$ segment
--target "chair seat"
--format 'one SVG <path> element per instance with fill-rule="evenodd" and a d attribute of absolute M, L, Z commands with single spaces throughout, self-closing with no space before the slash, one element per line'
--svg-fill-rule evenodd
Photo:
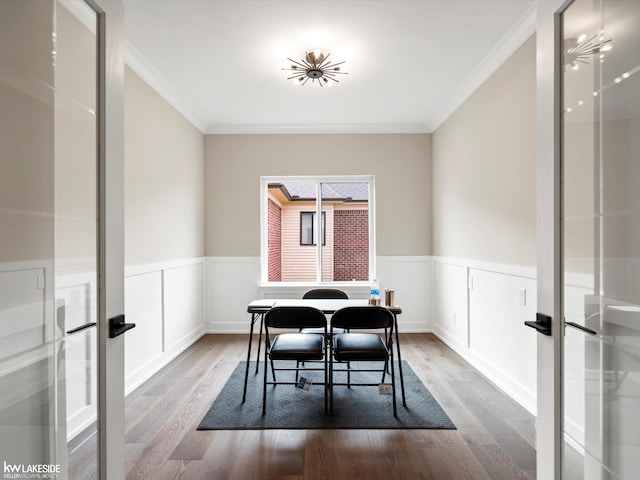
<path fill-rule="evenodd" d="M 381 337 L 377 334 L 365 333 L 346 333 L 334 335 L 334 358 L 338 361 L 355 361 L 353 360 L 373 361 L 377 360 L 386 361 L 388 357 L 387 349 Z"/>
<path fill-rule="evenodd" d="M 270 354 L 271 359 L 276 360 L 321 360 L 324 356 L 324 335 L 318 334 L 284 333 L 276 336 L 271 347 Z"/>

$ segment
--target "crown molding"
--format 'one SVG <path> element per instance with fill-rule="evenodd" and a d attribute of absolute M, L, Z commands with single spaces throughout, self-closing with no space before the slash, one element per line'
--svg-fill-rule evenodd
<path fill-rule="evenodd" d="M 423 124 L 408 124 L 302 125 L 259 125 L 207 124 L 203 116 L 184 100 L 178 91 L 125 39 L 124 46 L 125 63 L 162 97 L 199 130 L 205 134 L 383 134 L 403 134 L 432 133 L 484 83 L 536 30 L 537 2 L 534 2 L 519 20 L 478 65 L 451 96 L 433 108 L 431 117 Z M 78 8 L 78 3 L 71 0 L 58 0 L 89 29 L 92 23 L 87 8 Z M 95 20 L 93 20 L 94 29 L 95 33 Z"/>
<path fill-rule="evenodd" d="M 205 133 L 206 122 L 203 120 L 202 116 L 198 113 L 182 99 L 180 95 L 162 75 L 139 53 L 126 38 L 124 41 L 124 54 L 125 64 L 137 74 L 166 101 L 171 105 L 201 132 Z M 84 2 L 79 2 L 76 0 L 58 0 L 61 5 L 65 8 L 82 24 L 95 35 L 96 31 L 96 21 L 95 12 Z"/>
<path fill-rule="evenodd" d="M 434 113 L 429 123 L 432 133 L 469 98 L 475 91 L 479 87 L 528 39 L 536 32 L 537 14 L 537 2 L 534 2 L 525 13 L 462 83 L 460 87 L 447 99 L 433 109 Z"/>
<path fill-rule="evenodd" d="M 200 132 L 205 133 L 206 127 L 206 123 L 201 115 L 183 100 L 180 94 L 175 89 L 133 46 L 129 41 L 125 39 L 124 46 L 124 51 L 125 63 L 165 100 L 197 128 Z"/>
<path fill-rule="evenodd" d="M 209 125 L 206 129 L 205 134 L 421 134 L 430 133 L 431 131 L 426 124 L 355 124 L 291 125 L 235 125 L 217 124 L 215 125 Z"/>

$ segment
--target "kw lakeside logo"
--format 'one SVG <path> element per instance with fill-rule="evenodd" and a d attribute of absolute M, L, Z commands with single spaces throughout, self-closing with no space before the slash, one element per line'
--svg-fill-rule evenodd
<path fill-rule="evenodd" d="M 53 464 L 33 464 L 29 465 L 15 464 L 11 464 L 4 461 L 3 464 L 3 469 L 4 479 L 56 479 L 61 472 L 61 465 Z"/>

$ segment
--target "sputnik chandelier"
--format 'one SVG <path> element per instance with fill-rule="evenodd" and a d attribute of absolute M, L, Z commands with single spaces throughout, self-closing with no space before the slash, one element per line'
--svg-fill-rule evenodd
<path fill-rule="evenodd" d="M 328 60 L 331 53 L 324 55 L 318 50 L 315 51 L 306 53 L 305 59 L 298 61 L 287 58 L 292 63 L 290 68 L 282 68 L 282 70 L 296 72 L 286 80 L 296 79 L 301 85 L 305 85 L 310 79 L 313 84 L 317 80 L 318 84 L 322 87 L 323 83 L 330 85 L 330 81 L 340 83 L 335 77 L 338 75 L 343 75 L 348 73 L 341 71 L 341 66 L 345 61 L 334 63 Z"/>
<path fill-rule="evenodd" d="M 589 57 L 598 55 L 601 62 L 604 61 L 604 56 L 612 47 L 611 39 L 606 40 L 602 32 L 589 38 L 585 33 L 576 38 L 570 38 L 565 41 L 565 65 L 570 67 L 573 70 L 578 70 L 581 64 L 588 64 Z"/>

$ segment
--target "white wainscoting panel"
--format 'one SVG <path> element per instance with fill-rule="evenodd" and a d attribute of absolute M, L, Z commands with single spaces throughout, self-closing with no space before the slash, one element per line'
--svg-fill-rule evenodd
<path fill-rule="evenodd" d="M 536 279 L 498 272 L 470 268 L 469 273 L 471 287 L 469 293 L 470 341 L 470 354 L 475 358 L 474 365 L 510 396 L 516 399 L 530 411 L 536 411 L 537 369 L 537 333 L 524 325 L 525 320 L 535 320 L 536 308 Z"/>
<path fill-rule="evenodd" d="M 0 336 L 0 362 L 23 353 L 36 349 L 45 343 L 46 334 L 45 329 L 46 322 L 45 311 L 45 292 L 44 288 L 45 268 L 33 268 L 8 271 L 0 271 L 0 326 L 2 334 Z"/>
<path fill-rule="evenodd" d="M 435 258 L 433 265 L 433 302 L 434 332 L 449 345 L 457 351 L 465 351 L 469 346 L 468 290 L 467 286 L 468 276 L 468 268 L 463 264 L 445 263 Z"/>
<path fill-rule="evenodd" d="M 395 303 L 402 308 L 402 314 L 398 316 L 398 327 L 400 333 L 421 333 L 433 331 L 432 307 L 432 269 L 431 256 L 377 256 L 377 273 L 381 297 L 384 302 L 384 290 L 389 289 L 395 292 Z"/>
<path fill-rule="evenodd" d="M 318 285 L 308 284 L 293 284 L 289 283 L 261 285 L 261 266 L 259 257 L 208 257 L 206 264 L 206 279 L 207 331 L 211 333 L 248 333 L 250 317 L 246 310 L 250 301 L 259 298 L 301 298 L 304 292 Z M 398 317 L 400 332 L 431 332 L 430 308 L 431 288 L 430 290 L 431 260 L 428 256 L 393 257 L 379 257 L 377 266 L 378 280 L 381 290 L 388 288 L 395 291 L 395 303 L 402 307 L 403 313 Z M 368 298 L 369 285 L 344 282 L 333 285 L 347 292 L 350 298 Z"/>
<path fill-rule="evenodd" d="M 52 281 L 46 279 L 52 277 L 52 264 L 48 262 L 32 262 L 0 263 L 0 411 L 25 400 L 49 386 L 47 373 L 54 350 L 49 339 L 53 336 L 52 305 L 45 302 L 49 296 L 46 289 Z"/>
<path fill-rule="evenodd" d="M 247 306 L 252 300 L 259 298 L 258 287 L 260 283 L 261 271 L 260 257 L 208 257 L 206 263 L 206 330 L 211 333 L 248 333 L 249 329 L 250 317 L 247 311 Z"/>
<path fill-rule="evenodd" d="M 128 394 L 167 364 L 204 334 L 204 294 L 205 284 L 204 269 L 205 259 L 195 258 L 150 265 L 143 265 L 125 268 L 125 296 L 126 322 L 136 324 L 136 328 L 125 333 L 125 393 Z"/>
<path fill-rule="evenodd" d="M 125 394 L 129 393 L 154 374 L 204 334 L 204 258 L 196 258 L 149 265 L 142 265 L 125 268 L 125 314 L 127 323 L 135 323 L 136 327 L 125 334 Z M 66 385 L 67 431 L 69 440 L 95 420 L 95 392 L 96 376 L 95 327 L 69 336 L 63 342 L 64 354 L 64 378 Z M 56 303 L 64 306 L 64 324 L 60 326 L 60 332 L 91 322 L 95 322 L 95 304 L 96 296 L 94 275 L 75 273 L 56 277 Z M 19 278 L 25 275 L 28 289 L 41 296 L 43 292 L 36 287 L 42 283 L 37 279 L 43 275 L 42 270 L 25 269 Z M 41 304 L 38 323 L 42 324 Z"/>
<path fill-rule="evenodd" d="M 524 326 L 524 321 L 535 319 L 536 284 L 535 269 L 527 267 L 487 263 L 470 260 L 433 257 L 434 333 L 500 388 L 534 415 L 536 410 L 536 332 Z"/>
<path fill-rule="evenodd" d="M 198 263 L 167 268 L 164 272 L 165 349 L 166 351 L 183 350 L 193 342 L 193 338 L 199 338 L 204 332 L 203 324 L 204 302 L 204 265 L 199 261 Z"/>
<path fill-rule="evenodd" d="M 97 409 L 97 329 L 92 327 L 70 334 L 65 333 L 71 330 L 97 321 L 96 289 L 95 276 L 91 274 L 74 274 L 56 277 L 56 310 L 58 334 L 64 336 L 60 346 L 61 351 L 57 358 L 64 362 L 58 368 L 60 384 L 65 386 L 65 396 L 67 419 L 67 437 L 71 439 L 95 421 Z"/>
<path fill-rule="evenodd" d="M 136 327 L 125 333 L 125 376 L 127 388 L 132 384 L 139 384 L 142 378 L 146 378 L 150 371 L 154 370 L 153 365 L 159 360 L 163 353 L 163 270 L 156 270 L 125 276 L 125 317 L 127 323 L 135 323 Z"/>

